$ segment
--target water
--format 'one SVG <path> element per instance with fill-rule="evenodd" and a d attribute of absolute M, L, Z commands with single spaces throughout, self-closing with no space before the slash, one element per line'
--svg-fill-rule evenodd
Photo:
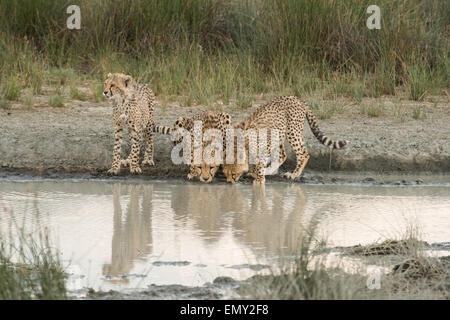
<path fill-rule="evenodd" d="M 327 241 L 329 246 L 347 246 L 370 243 L 388 238 L 401 238 L 410 226 L 419 227 L 421 239 L 430 243 L 450 242 L 450 186 L 425 186 L 307 185 L 280 183 L 268 183 L 263 189 L 247 184 L 230 185 L 172 182 L 125 183 L 98 181 L 0 181 L 0 228 L 5 233 L 16 224 L 34 232 L 43 228 L 50 230 L 53 242 L 60 250 L 62 259 L 72 274 L 69 283 L 72 289 L 87 287 L 106 290 L 113 289 L 145 288 L 150 284 L 179 284 L 197 286 L 210 282 L 218 276 L 228 276 L 238 279 L 244 279 L 257 273 L 264 273 L 282 257 L 290 257 L 297 251 L 304 225 L 316 224 L 316 237 Z"/>

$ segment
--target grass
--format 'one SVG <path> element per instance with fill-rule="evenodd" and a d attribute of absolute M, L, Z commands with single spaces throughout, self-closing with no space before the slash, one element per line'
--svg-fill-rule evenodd
<path fill-rule="evenodd" d="M 427 118 L 427 114 L 425 110 L 419 106 L 417 107 L 415 107 L 412 114 L 413 119 L 418 120 L 423 120 Z"/>
<path fill-rule="evenodd" d="M 49 105 L 52 107 L 63 107 L 65 106 L 64 99 L 61 86 L 60 88 L 59 86 L 55 91 L 55 92 L 49 99 Z"/>
<path fill-rule="evenodd" d="M 0 100 L 0 108 L 4 110 L 10 110 L 11 108 L 11 103 L 9 101 L 5 100 L 1 99 L 3 100 Z"/>
<path fill-rule="evenodd" d="M 382 30 L 370 30 L 365 27 L 366 11 L 371 1 L 305 0 L 271 0 L 173 1 L 157 0 L 153 1 L 133 0 L 125 4 L 119 1 L 81 0 L 70 1 L 48 0 L 0 0 L 0 17 L 3 27 L 0 33 L 0 70 L 2 75 L 14 74 L 18 76 L 13 85 L 3 78 L 1 85 L 11 99 L 17 99 L 17 86 L 30 88 L 38 95 L 46 84 L 71 87 L 82 78 L 100 84 L 108 72 L 122 72 L 131 74 L 141 82 L 149 82 L 157 95 L 172 97 L 184 96 L 188 103 L 209 105 L 219 100 L 226 101 L 237 100 L 238 107 L 248 107 L 247 98 L 255 94 L 295 94 L 308 96 L 319 90 L 327 90 L 332 98 L 349 97 L 360 103 L 365 96 L 395 95 L 395 88 L 406 90 L 412 99 L 421 100 L 433 91 L 439 92 L 448 87 L 449 52 L 448 30 L 450 5 L 448 1 L 416 0 L 395 1 L 381 0 L 377 3 L 382 13 Z M 65 8 L 70 4 L 78 4 L 82 9 L 81 31 L 69 31 L 65 25 Z M 92 98 L 98 102 L 104 100 L 95 87 Z"/>
<path fill-rule="evenodd" d="M 370 117 L 379 117 L 385 114 L 385 112 L 384 108 L 381 104 L 377 103 L 370 103 L 370 104 L 362 102 L 360 105 L 360 113 L 364 115 L 366 115 Z"/>
<path fill-rule="evenodd" d="M 418 101 L 422 101 L 425 97 L 429 91 L 432 85 L 431 76 L 429 72 L 425 68 L 414 65 L 409 68 L 408 73 L 408 83 L 407 81 L 409 95 L 410 99 Z"/>
<path fill-rule="evenodd" d="M 92 97 L 95 102 L 100 102 L 105 100 L 105 98 L 103 94 L 104 89 L 103 87 L 103 83 L 99 84 L 93 83 L 95 84 L 91 84 L 91 89 Z"/>
<path fill-rule="evenodd" d="M 21 228 L 18 237 L 15 242 L 0 235 L 0 300 L 16 300 L 39 299 L 48 300 L 67 299 L 65 284 L 66 278 L 57 254 L 50 244 L 48 235 L 40 232 L 37 238 L 30 234 L 25 233 Z"/>
<path fill-rule="evenodd" d="M 31 109 L 33 105 L 33 95 L 31 94 L 27 94 L 24 98 L 24 102 L 27 108 L 27 109 Z"/>
<path fill-rule="evenodd" d="M 20 95 L 22 89 L 17 78 L 15 77 L 11 77 L 5 81 L 2 87 L 2 96 L 6 99 L 12 101 L 16 101 L 19 99 Z"/>
<path fill-rule="evenodd" d="M 83 101 L 87 98 L 80 92 L 80 91 L 77 86 L 72 85 L 71 87 L 70 85 L 70 97 L 73 99 Z"/>
<path fill-rule="evenodd" d="M 448 258 L 437 258 L 424 256 L 423 249 L 427 244 L 417 239 L 417 228 L 411 229 L 405 233 L 401 240 L 389 240 L 365 246 L 356 246 L 348 248 L 343 248 L 343 254 L 356 255 L 368 260 L 364 263 L 369 264 L 377 260 L 377 266 L 383 266 L 381 260 L 383 256 L 390 256 L 386 259 L 389 271 L 381 274 L 379 290 L 367 288 L 368 274 L 361 271 L 355 274 L 346 273 L 338 267 L 332 268 L 325 267 L 325 261 L 326 257 L 317 255 L 314 248 L 319 248 L 319 252 L 323 252 L 325 244 L 322 239 L 318 244 L 310 228 L 305 231 L 304 236 L 300 239 L 301 243 L 300 249 L 295 257 L 295 261 L 280 271 L 267 276 L 255 276 L 239 289 L 240 295 L 245 298 L 256 299 L 309 300 L 336 299 L 340 300 L 347 299 L 449 299 L 448 287 L 450 283 L 449 269 L 450 263 Z M 395 260 L 400 261 L 393 264 Z"/>

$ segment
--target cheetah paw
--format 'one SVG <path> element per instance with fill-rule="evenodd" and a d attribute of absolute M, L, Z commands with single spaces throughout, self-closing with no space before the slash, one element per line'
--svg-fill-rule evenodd
<path fill-rule="evenodd" d="M 288 173 L 290 172 L 286 173 L 285 172 L 284 177 L 288 179 L 293 180 L 296 178 L 293 173 Z"/>
<path fill-rule="evenodd" d="M 142 171 L 140 167 L 136 166 L 135 167 L 131 167 L 130 169 L 130 173 L 134 174 L 138 174 L 142 173 Z"/>
<path fill-rule="evenodd" d="M 142 161 L 142 165 L 154 166 L 154 161 L 152 160 L 146 160 L 148 159 Z"/>
<path fill-rule="evenodd" d="M 187 177 L 190 181 L 191 180 L 196 176 L 192 174 L 188 174 Z"/>
<path fill-rule="evenodd" d="M 113 175 L 117 175 L 119 173 L 120 169 L 121 168 L 117 168 L 113 167 L 107 171 L 107 174 Z"/>

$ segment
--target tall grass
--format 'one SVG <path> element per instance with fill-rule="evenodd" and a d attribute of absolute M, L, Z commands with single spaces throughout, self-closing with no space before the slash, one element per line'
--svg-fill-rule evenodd
<path fill-rule="evenodd" d="M 39 233 L 37 238 L 27 233 L 21 229 L 16 240 L 12 240 L 11 236 L 7 239 L 2 235 L 0 235 L 0 300 L 45 299 L 43 300 L 66 299 L 66 294 L 65 275 L 57 254 L 50 244 L 48 236 L 44 233 Z"/>
<path fill-rule="evenodd" d="M 419 99 L 429 92 L 420 88 L 422 80 L 436 88 L 448 88 L 450 5 L 449 1 L 429 0 L 378 1 L 381 11 L 381 30 L 366 29 L 367 8 L 372 2 L 364 0 L 339 1 L 335 0 L 156 0 L 151 1 L 137 0 L 124 1 L 114 0 L 0 0 L 0 19 L 2 26 L 0 33 L 0 82 L 10 81 L 3 75 L 18 74 L 23 87 L 32 87 L 37 94 L 53 68 L 72 70 L 79 75 L 87 74 L 98 81 L 108 72 L 119 71 L 132 74 L 141 81 L 150 81 L 158 94 L 169 96 L 188 96 L 190 101 L 207 104 L 214 100 L 235 101 L 254 93 L 273 93 L 308 94 L 312 91 L 334 85 L 333 95 L 355 97 L 358 101 L 363 96 L 376 96 L 395 93 L 395 87 L 406 85 L 413 99 Z M 81 30 L 66 29 L 66 6 L 77 3 L 81 9 Z M 415 70 L 426 70 L 426 77 L 422 74 Z M 354 84 L 363 82 L 363 89 Z"/>

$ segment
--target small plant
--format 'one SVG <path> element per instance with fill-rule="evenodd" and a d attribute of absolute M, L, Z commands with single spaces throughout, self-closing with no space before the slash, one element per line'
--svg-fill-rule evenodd
<path fill-rule="evenodd" d="M 342 103 L 336 102 L 328 102 L 320 101 L 314 98 L 310 98 L 309 100 L 308 98 L 308 103 L 311 109 L 318 118 L 322 120 L 329 119 L 333 116 L 337 114 L 343 114 L 345 111 L 344 105 Z"/>
<path fill-rule="evenodd" d="M 8 110 L 12 109 L 11 108 L 11 103 L 6 100 L 4 100 L 2 99 L 0 103 L 0 105 L 1 109 Z"/>
<path fill-rule="evenodd" d="M 71 86 L 70 89 L 70 97 L 73 99 L 83 101 L 85 100 L 85 97 L 76 86 Z"/>
<path fill-rule="evenodd" d="M 103 94 L 103 89 L 104 89 L 102 84 L 96 84 L 91 87 L 92 96 L 94 101 L 96 102 L 100 102 L 105 100 L 105 98 Z"/>
<path fill-rule="evenodd" d="M 393 105 L 392 112 L 394 117 L 399 119 L 403 122 L 405 119 L 405 114 L 406 114 L 404 110 L 401 106 L 397 105 L 395 105 L 394 107 Z"/>
<path fill-rule="evenodd" d="M 189 107 L 193 105 L 194 103 L 194 101 L 191 95 L 189 95 L 185 96 L 182 100 L 182 104 L 180 105 L 187 107 Z"/>
<path fill-rule="evenodd" d="M 361 103 L 363 98 L 365 94 L 365 89 L 364 84 L 359 81 L 357 81 L 355 80 L 352 85 L 351 88 L 351 95 L 353 98 L 357 103 Z"/>
<path fill-rule="evenodd" d="M 244 93 L 239 93 L 238 92 L 236 100 L 237 99 L 236 103 L 238 108 L 243 109 L 251 108 L 252 106 L 252 98 L 250 95 L 242 94 Z"/>
<path fill-rule="evenodd" d="M 27 109 L 31 109 L 33 105 L 33 95 L 31 94 L 27 94 L 24 99 L 24 102 L 27 108 Z"/>
<path fill-rule="evenodd" d="M 49 105 L 53 107 L 63 107 L 65 106 L 64 102 L 64 98 L 62 94 L 62 90 L 61 88 L 57 88 L 54 95 L 49 98 Z"/>
<path fill-rule="evenodd" d="M 55 84 L 60 86 L 64 86 L 68 84 L 69 82 L 75 78 L 75 73 L 73 69 L 71 68 L 66 68 L 68 69 L 62 68 L 55 68 L 50 71 L 50 80 Z"/>
<path fill-rule="evenodd" d="M 407 82 L 409 94 L 410 99 L 417 101 L 421 101 L 424 99 L 430 88 L 431 78 L 430 73 L 423 66 L 422 68 L 416 65 L 414 65 L 409 68 L 408 73 L 408 78 Z"/>
<path fill-rule="evenodd" d="M 413 113 L 412 115 L 415 120 L 423 120 L 427 118 L 427 115 L 425 111 L 419 106 L 420 107 L 416 107 L 413 111 Z"/>
<path fill-rule="evenodd" d="M 21 87 L 17 78 L 13 77 L 10 77 L 12 78 L 6 80 L 4 85 L 2 89 L 2 95 L 8 100 L 12 101 L 16 101 L 19 99 L 21 91 Z"/>
<path fill-rule="evenodd" d="M 360 106 L 360 113 L 364 115 L 366 115 L 370 117 L 378 117 L 385 114 L 383 106 L 379 104 L 372 104 L 366 105 L 365 103 L 361 103 Z"/>

